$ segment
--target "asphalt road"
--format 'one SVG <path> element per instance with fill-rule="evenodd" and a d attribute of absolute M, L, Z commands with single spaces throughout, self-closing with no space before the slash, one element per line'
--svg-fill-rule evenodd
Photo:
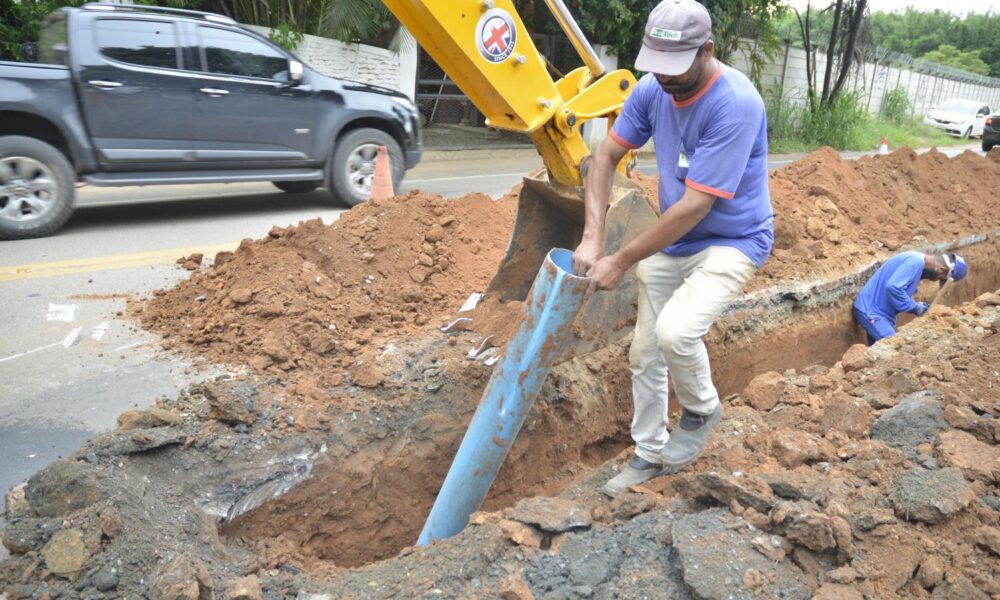
<path fill-rule="evenodd" d="M 273 225 L 287 225 L 318 217 L 330 223 L 346 208 L 329 203 L 322 191 L 299 195 L 281 193 L 266 183 L 138 188 L 79 188 L 77 213 L 63 230 L 49 238 L 0 243 L 0 399 L 0 491 L 19 483 L 50 462 L 75 450 L 89 436 L 114 427 L 116 415 L 130 407 L 147 407 L 159 396 L 171 396 L 190 383 L 215 375 L 217 369 L 194 366 L 187 359 L 160 351 L 153 336 L 120 317 L 127 297 L 171 286 L 189 274 L 174 264 L 176 258 L 199 250 L 210 254 L 235 247 L 241 239 L 262 237 Z M 456 153 L 432 156 L 408 174 L 400 191 L 416 189 L 454 198 L 475 190 L 499 198 L 526 173 L 542 165 L 534 151 L 489 153 Z M 647 157 L 638 164 L 641 172 L 654 173 L 655 165 Z M 771 169 L 791 161 L 796 157 L 772 157 Z M 949 150 L 954 154 L 972 146 Z"/>

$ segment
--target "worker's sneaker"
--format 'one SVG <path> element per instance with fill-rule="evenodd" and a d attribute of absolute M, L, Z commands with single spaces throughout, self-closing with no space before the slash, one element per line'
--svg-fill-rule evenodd
<path fill-rule="evenodd" d="M 618 496 L 623 491 L 633 486 L 638 485 L 664 473 L 662 465 L 648 461 L 634 454 L 629 462 L 625 465 L 621 472 L 605 484 L 602 489 L 605 494 L 613 498 Z"/>
<path fill-rule="evenodd" d="M 670 433 L 668 441 L 660 453 L 665 472 L 675 473 L 694 462 L 705 450 L 710 433 L 720 421 L 723 413 L 722 405 L 720 403 L 713 412 L 708 415 L 699 415 L 686 409 L 682 409 L 682 415 L 677 426 Z"/>

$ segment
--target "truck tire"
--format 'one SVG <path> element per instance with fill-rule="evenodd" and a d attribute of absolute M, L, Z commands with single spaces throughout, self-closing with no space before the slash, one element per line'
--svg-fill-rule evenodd
<path fill-rule="evenodd" d="M 355 206 L 369 199 L 374 169 L 376 152 L 379 146 L 385 145 L 388 149 L 392 173 L 393 188 L 397 190 L 403 178 L 405 166 L 402 150 L 394 138 L 385 132 L 374 128 L 359 128 L 346 133 L 337 142 L 333 152 L 330 167 L 331 192 L 336 199 L 350 206 Z"/>
<path fill-rule="evenodd" d="M 994 144 L 990 143 L 985 142 L 987 141 L 982 141 L 981 146 L 982 144 L 982 150 L 985 152 L 989 152 L 994 146 Z"/>
<path fill-rule="evenodd" d="M 280 190 L 289 193 L 294 193 L 298 194 L 311 192 L 319 187 L 321 183 L 320 181 L 276 181 L 271 183 Z"/>
<path fill-rule="evenodd" d="M 75 183 L 76 179 L 74 170 L 65 156 L 53 146 L 36 139 L 20 136 L 2 136 L 0 140 L 0 239 L 10 240 L 45 236 L 54 232 L 66 223 L 74 209 Z"/>

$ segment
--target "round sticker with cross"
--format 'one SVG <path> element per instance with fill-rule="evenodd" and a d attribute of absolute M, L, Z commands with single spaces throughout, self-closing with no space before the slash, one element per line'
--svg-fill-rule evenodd
<path fill-rule="evenodd" d="M 485 12 L 479 19 L 476 30 L 476 45 L 481 55 L 487 60 L 494 63 L 500 63 L 507 59 L 512 53 L 516 44 L 517 30 L 513 17 L 505 9 L 495 8 Z"/>

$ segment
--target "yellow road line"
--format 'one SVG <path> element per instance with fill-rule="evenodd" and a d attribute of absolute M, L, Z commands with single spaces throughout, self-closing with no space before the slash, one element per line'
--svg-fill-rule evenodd
<path fill-rule="evenodd" d="M 10 266 L 0 266 L 0 282 L 59 276 L 82 273 L 174 263 L 180 257 L 200 252 L 209 257 L 220 251 L 234 250 L 239 243 L 220 244 L 167 249 L 125 254 L 82 258 L 40 263 Z"/>

